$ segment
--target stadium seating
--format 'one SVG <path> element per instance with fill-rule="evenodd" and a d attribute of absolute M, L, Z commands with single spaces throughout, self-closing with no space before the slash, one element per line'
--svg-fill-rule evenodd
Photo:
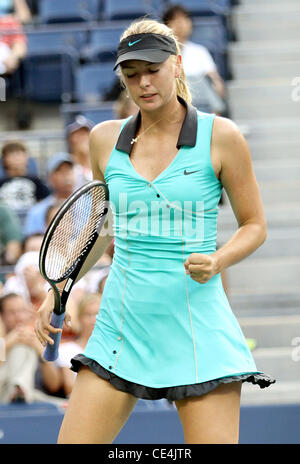
<path fill-rule="evenodd" d="M 81 49 L 81 58 L 86 61 L 90 62 L 105 61 L 113 61 L 116 56 L 116 52 L 121 35 L 129 23 L 123 24 L 119 23 L 115 25 L 96 27 L 91 29 L 89 35 L 89 40 L 88 45 Z"/>
<path fill-rule="evenodd" d="M 68 102 L 72 100 L 73 96 L 74 77 L 75 69 L 78 65 L 78 55 L 70 51 L 65 50 L 63 51 L 54 49 L 50 52 L 39 52 L 31 53 L 24 61 L 24 92 L 26 97 L 31 100 L 49 102 Z"/>
<path fill-rule="evenodd" d="M 96 124 L 101 122 L 107 120 L 115 119 L 115 114 L 114 109 L 113 102 L 107 102 L 98 104 L 74 103 L 61 105 L 61 115 L 64 122 L 64 127 L 74 121 L 75 117 L 80 114 L 84 116 Z"/>
<path fill-rule="evenodd" d="M 232 0 L 213 0 L 212 4 L 213 3 L 215 3 L 217 6 L 218 7 L 223 9 L 223 11 L 229 11 L 231 9 L 232 5 Z"/>
<path fill-rule="evenodd" d="M 115 76 L 111 63 L 95 63 L 79 66 L 75 73 L 75 98 L 77 102 L 92 102 L 101 101 L 110 88 L 114 80 Z"/>
<path fill-rule="evenodd" d="M 27 29 L 26 32 L 28 43 L 28 54 L 24 62 L 24 92 L 27 98 L 34 101 L 67 102 L 71 101 L 73 97 L 73 89 L 75 68 L 79 65 L 79 50 L 87 43 L 88 37 L 88 29 L 72 26 L 47 26 L 36 28 L 32 27 Z"/>
<path fill-rule="evenodd" d="M 151 2 L 144 0 L 132 0 L 128 1 L 112 0 L 105 0 L 103 5 L 102 14 L 102 20 L 114 20 L 133 19 L 144 16 L 148 14 L 152 13 Z"/>
<path fill-rule="evenodd" d="M 58 23 L 66 23 L 90 21 L 98 20 L 100 4 L 100 0 L 40 0 L 39 7 L 39 18 L 40 22 L 45 24 Z"/>
<path fill-rule="evenodd" d="M 226 30 L 222 21 L 220 17 L 208 17 L 206 18 L 198 18 L 193 21 L 193 31 L 190 40 L 196 43 L 201 44 L 205 46 L 210 50 L 215 51 L 222 51 L 226 50 L 228 43 L 227 37 Z"/>
<path fill-rule="evenodd" d="M 46 26 L 38 29 L 34 28 L 28 29 L 26 32 L 28 43 L 28 51 L 29 55 L 41 51 L 45 53 L 48 51 L 60 49 L 68 47 L 68 49 L 72 48 L 73 50 L 78 52 L 87 43 L 89 31 L 87 28 L 63 27 Z"/>
<path fill-rule="evenodd" d="M 191 16 L 202 16 L 221 15 L 225 15 L 229 13 L 230 7 L 230 2 L 227 0 L 182 0 L 179 2 L 176 0 L 169 0 L 168 2 L 171 7 L 172 4 L 176 4 L 180 3 L 184 7 L 190 12 Z"/>

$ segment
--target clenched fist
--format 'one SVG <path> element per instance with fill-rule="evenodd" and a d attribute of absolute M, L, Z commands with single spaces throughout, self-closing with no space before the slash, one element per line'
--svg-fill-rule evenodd
<path fill-rule="evenodd" d="M 209 280 L 216 274 L 218 273 L 218 264 L 217 259 L 214 255 L 210 255 L 197 253 L 192 253 L 187 259 L 184 263 L 186 274 L 189 274 L 192 279 L 200 283 L 205 283 Z"/>

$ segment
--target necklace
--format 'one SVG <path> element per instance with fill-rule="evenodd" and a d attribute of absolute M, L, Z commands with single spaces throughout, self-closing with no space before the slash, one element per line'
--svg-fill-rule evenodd
<path fill-rule="evenodd" d="M 162 118 L 153 123 L 143 131 L 135 138 L 132 138 L 131 142 L 131 145 L 138 142 L 139 138 L 149 130 L 149 129 L 163 120 L 163 118 Z M 169 124 L 174 124 L 179 122 L 181 120 L 177 121 L 171 121 L 167 119 L 167 122 L 171 123 Z"/>
<path fill-rule="evenodd" d="M 146 129 L 140 134 L 135 138 L 132 138 L 131 143 L 132 144 L 137 143 L 137 142 L 141 136 L 147 132 L 150 128 L 159 123 L 162 119 L 162 117 L 160 120 L 156 121 L 153 123 Z"/>

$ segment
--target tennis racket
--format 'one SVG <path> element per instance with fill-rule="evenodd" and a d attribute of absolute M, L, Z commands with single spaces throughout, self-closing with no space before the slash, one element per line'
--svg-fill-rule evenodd
<path fill-rule="evenodd" d="M 39 255 L 39 266 L 41 274 L 53 288 L 54 296 L 54 306 L 51 321 L 51 325 L 56 328 L 62 328 L 65 315 L 66 305 L 70 292 L 84 262 L 96 241 L 105 222 L 108 209 L 109 195 L 107 185 L 97 180 L 86 184 L 71 195 L 63 204 L 49 225 L 44 236 Z M 43 355 L 45 360 L 54 361 L 58 356 L 58 349 L 61 337 L 61 332 L 50 335 L 55 344 L 47 344 Z M 63 290 L 57 288 L 57 284 L 66 281 Z"/>

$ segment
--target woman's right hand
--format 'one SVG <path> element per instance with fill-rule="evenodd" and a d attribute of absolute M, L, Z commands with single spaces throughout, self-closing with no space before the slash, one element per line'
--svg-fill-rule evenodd
<path fill-rule="evenodd" d="M 44 347 L 48 343 L 52 345 L 54 343 L 52 339 L 49 334 L 51 333 L 55 334 L 63 331 L 59 328 L 54 328 L 50 323 L 53 310 L 54 306 L 54 299 L 53 292 L 51 289 L 47 294 L 47 295 L 39 309 L 37 313 L 37 318 L 35 324 L 35 332 L 38 339 Z M 71 318 L 70 314 L 66 310 L 64 322 L 69 328 L 71 325 Z"/>

